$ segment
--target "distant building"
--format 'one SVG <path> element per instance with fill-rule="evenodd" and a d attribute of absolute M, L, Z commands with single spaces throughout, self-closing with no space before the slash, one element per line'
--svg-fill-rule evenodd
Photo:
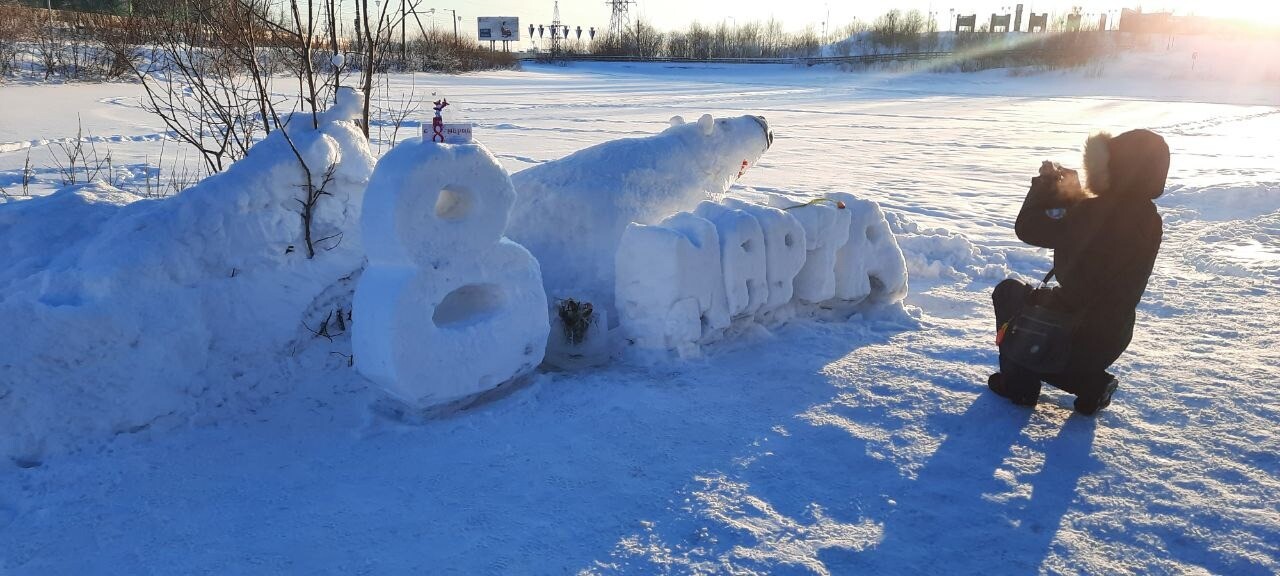
<path fill-rule="evenodd" d="M 1248 28 L 1244 23 L 1250 15 L 1241 13 L 1240 20 L 1217 19 L 1200 16 L 1181 16 L 1168 12 L 1157 12 L 1145 13 L 1140 10 L 1123 9 L 1120 17 L 1119 30 L 1123 32 L 1146 34 L 1175 35 L 1218 33 L 1236 33 Z"/>

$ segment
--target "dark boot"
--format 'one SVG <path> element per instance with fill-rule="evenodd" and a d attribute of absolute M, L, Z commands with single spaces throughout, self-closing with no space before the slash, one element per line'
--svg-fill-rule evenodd
<path fill-rule="evenodd" d="M 991 391 L 1002 397 L 1006 398 L 1015 404 L 1022 406 L 1033 407 L 1037 404 L 1040 392 L 1040 381 L 1014 380 L 1007 379 L 1003 373 L 998 372 L 989 376 L 987 384 Z"/>
<path fill-rule="evenodd" d="M 1118 380 L 1112 375 L 1104 372 L 1104 377 L 1080 385 L 1077 392 L 1077 397 L 1074 403 L 1075 410 L 1085 415 L 1093 415 L 1098 411 L 1110 405 L 1112 397 L 1118 386 Z"/>

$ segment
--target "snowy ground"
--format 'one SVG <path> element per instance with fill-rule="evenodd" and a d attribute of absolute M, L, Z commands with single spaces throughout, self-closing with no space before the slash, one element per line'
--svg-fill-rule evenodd
<path fill-rule="evenodd" d="M 776 133 L 775 145 L 740 184 L 804 196 L 843 190 L 881 202 L 896 226 L 912 275 L 906 313 L 889 311 L 848 324 L 798 323 L 721 348 L 704 360 L 649 368 L 622 363 L 592 373 L 543 373 L 507 398 L 443 420 L 408 425 L 382 416 L 367 383 L 331 352 L 349 352 L 346 341 L 313 344 L 266 372 L 242 374 L 245 387 L 271 391 L 235 409 L 157 425 L 78 452 L 50 455 L 36 468 L 0 465 L 0 574 L 171 573 L 602 573 L 1274 573 L 1280 570 L 1280 403 L 1273 392 L 1280 377 L 1280 102 L 1274 87 L 1242 89 L 1175 79 L 1162 83 L 988 74 L 870 76 L 787 68 L 582 66 L 450 77 L 396 77 L 390 90 L 440 91 L 512 171 L 604 140 L 659 131 L 671 115 L 763 113 Z M 1011 224 L 1030 177 L 1043 158 L 1078 166 L 1078 147 L 1093 128 L 1150 127 L 1167 136 L 1174 155 L 1169 192 L 1159 201 L 1167 232 L 1132 347 L 1116 366 L 1122 384 L 1114 405 L 1094 419 L 1071 413 L 1069 396 L 1048 388 L 1033 412 L 987 394 L 984 383 L 995 362 L 988 290 L 1007 274 L 1042 275 L 1049 255 L 1017 243 Z M 77 109 L 86 128 L 111 144 L 114 161 L 139 174 L 158 155 L 159 124 L 134 107 L 136 85 L 1 86 L 0 185 L 12 190 L 28 147 L 37 170 L 47 170 L 43 143 L 74 135 Z"/>

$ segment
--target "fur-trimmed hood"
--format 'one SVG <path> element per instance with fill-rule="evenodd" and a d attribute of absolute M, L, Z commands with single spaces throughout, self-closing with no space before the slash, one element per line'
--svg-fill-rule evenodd
<path fill-rule="evenodd" d="M 1162 137 L 1151 131 L 1139 129 L 1129 131 L 1114 137 L 1103 131 L 1090 136 L 1085 144 L 1083 161 L 1086 172 L 1086 187 L 1092 194 L 1102 197 L 1126 196 L 1153 200 L 1163 193 L 1170 162 L 1170 153 L 1167 144 Z"/>

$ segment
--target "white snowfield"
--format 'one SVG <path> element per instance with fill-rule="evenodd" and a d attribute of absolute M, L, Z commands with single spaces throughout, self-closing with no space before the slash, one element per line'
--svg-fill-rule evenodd
<path fill-rule="evenodd" d="M 768 330 L 758 324 L 689 361 L 650 364 L 618 362 L 588 370 L 538 373 L 511 395 L 440 420 L 409 421 L 375 403 L 383 392 L 347 363 L 352 344 L 333 319 L 350 298 L 366 247 L 349 235 L 311 259 L 298 258 L 297 172 L 259 156 L 172 199 L 154 202 L 96 185 L 0 205 L 0 447 L 0 572 L 6 576 L 157 573 L 572 574 L 1273 574 L 1280 571 L 1280 410 L 1275 383 L 1280 381 L 1280 102 L 1273 76 L 1237 76 L 1230 55 L 1202 48 L 1195 72 L 1188 67 L 1197 38 L 1085 73 L 861 74 L 789 67 L 576 65 L 457 76 L 394 76 L 389 90 L 445 94 L 510 174 L 605 142 L 660 132 L 675 115 L 766 116 L 776 141 L 725 196 L 779 209 L 842 192 L 877 203 L 903 255 L 911 286 L 903 303 L 861 313 L 852 323 L 796 320 Z M 1114 367 L 1121 383 L 1114 404 L 1092 419 L 1071 412 L 1071 397 L 1048 387 L 1033 411 L 992 396 L 983 384 L 996 363 L 989 290 L 1005 276 L 1038 277 L 1048 269 L 1050 253 L 1018 243 L 1012 224 L 1031 177 L 1044 158 L 1079 167 L 1079 148 L 1090 131 L 1150 127 L 1166 137 L 1174 153 L 1167 192 L 1158 202 L 1166 233 L 1130 348 Z M 127 188 L 155 165 L 164 129 L 137 107 L 136 85 L 3 85 L 0 93 L 0 187 L 20 193 L 23 161 L 30 150 L 35 194 L 61 187 L 46 144 L 75 136 L 75 109 L 100 146 L 111 146 L 117 181 Z M 806 268 L 817 250 L 832 263 L 830 276 L 802 269 L 793 280 L 793 300 L 830 301 L 842 288 L 835 271 L 858 226 L 826 202 L 788 211 L 805 231 Z M 336 192 L 362 189 L 375 158 L 340 121 L 304 137 L 316 158 L 345 157 Z M 707 267 L 719 260 L 714 226 L 675 214 L 695 203 L 646 222 Z M 694 294 L 700 318 L 728 323 L 715 309 L 717 283 L 687 274 L 679 294 Z M 357 197 L 330 202 L 322 224 L 345 227 L 362 217 Z M 384 156 L 391 130 L 378 120 L 371 151 Z M 248 166 L 279 181 L 240 178 Z M 332 340 L 311 334 L 327 319 Z M 1251 65 L 1276 51 L 1254 50 Z"/>

